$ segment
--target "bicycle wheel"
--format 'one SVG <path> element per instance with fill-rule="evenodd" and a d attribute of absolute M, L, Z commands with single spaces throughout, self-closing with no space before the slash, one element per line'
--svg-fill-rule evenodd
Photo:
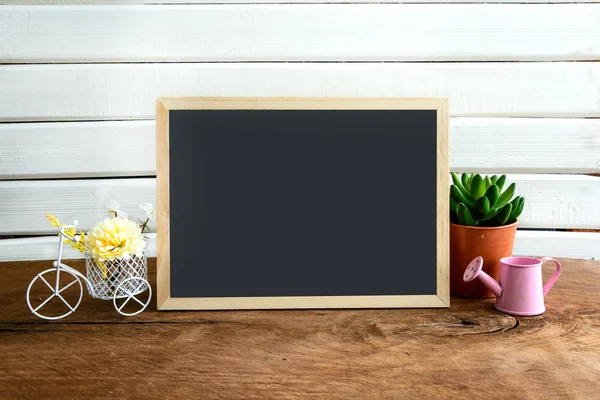
<path fill-rule="evenodd" d="M 152 295 L 152 290 L 148 281 L 140 277 L 134 277 L 123 280 L 117 287 L 113 297 L 113 303 L 116 311 L 125 316 L 132 316 L 140 313 L 149 305 Z"/>
<path fill-rule="evenodd" d="M 26 296 L 28 306 L 33 314 L 43 319 L 52 320 L 62 319 L 75 311 L 81 302 L 83 294 L 83 289 L 81 281 L 79 277 L 63 269 L 51 268 L 40 273 L 32 280 L 28 287 Z"/>

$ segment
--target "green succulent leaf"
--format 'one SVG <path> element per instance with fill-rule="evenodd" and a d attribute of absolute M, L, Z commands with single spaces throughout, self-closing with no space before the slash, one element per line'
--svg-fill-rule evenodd
<path fill-rule="evenodd" d="M 486 188 L 485 190 L 485 185 L 482 177 L 478 174 L 476 174 L 473 179 L 471 185 L 471 193 L 473 200 L 477 200 L 484 195 Z"/>
<path fill-rule="evenodd" d="M 496 184 L 498 180 L 498 176 L 497 175 L 493 175 L 490 180 L 491 180 L 492 185 L 493 184 Z"/>
<path fill-rule="evenodd" d="M 500 210 L 497 208 L 490 208 L 490 209 L 486 215 L 486 216 L 481 219 L 481 221 L 488 221 L 494 218 L 498 212 Z"/>
<path fill-rule="evenodd" d="M 469 211 L 467 207 L 463 203 L 459 203 L 457 207 L 457 214 L 458 220 L 461 225 L 471 226 L 475 226 L 476 224 Z"/>
<path fill-rule="evenodd" d="M 456 173 L 452 172 L 451 174 L 454 185 L 462 192 L 463 196 L 464 197 L 465 197 L 472 203 L 474 200 L 471 195 L 469 190 L 466 189 L 462 183 L 460 178 Z"/>
<path fill-rule="evenodd" d="M 475 216 L 478 218 L 482 218 L 486 216 L 490 209 L 490 204 L 488 199 L 484 196 L 482 196 L 477 200 L 475 208 L 476 214 Z"/>
<path fill-rule="evenodd" d="M 450 195 L 450 213 L 452 214 L 456 214 L 456 211 L 458 203 L 456 201 L 452 195 Z"/>
<path fill-rule="evenodd" d="M 506 175 L 501 175 L 495 183 L 498 187 L 501 192 L 502 190 L 506 180 Z"/>
<path fill-rule="evenodd" d="M 491 208 L 495 207 L 495 205 L 498 200 L 500 193 L 499 188 L 494 184 L 493 183 L 486 191 L 484 195 L 489 201 L 490 205 Z"/>
<path fill-rule="evenodd" d="M 523 197 L 520 197 L 520 201 L 518 203 L 516 207 L 514 207 L 509 217 L 509 222 L 511 222 L 516 221 L 521 214 L 524 208 L 524 204 L 525 202 Z"/>
<path fill-rule="evenodd" d="M 463 173 L 461 176 L 461 181 L 464 187 L 468 190 L 470 190 L 471 185 L 469 180 L 469 176 L 467 173 Z"/>
<path fill-rule="evenodd" d="M 467 206 L 472 208 L 475 204 L 474 202 L 466 198 L 466 197 L 459 189 L 456 185 L 451 185 L 450 190 L 451 195 L 453 196 L 457 203 L 463 203 Z"/>
<path fill-rule="evenodd" d="M 509 202 L 512 206 L 513 207 L 513 211 L 515 210 L 521 200 L 521 196 L 516 196 Z"/>
<path fill-rule="evenodd" d="M 512 210 L 512 205 L 510 204 L 506 204 L 500 209 L 498 211 L 493 220 L 494 225 L 499 226 L 501 226 L 505 224 L 508 220 L 511 214 Z"/>
<path fill-rule="evenodd" d="M 512 183 L 499 197 L 495 207 L 502 207 L 507 204 L 511 200 L 513 195 L 514 195 L 516 187 L 516 183 Z"/>
<path fill-rule="evenodd" d="M 484 180 L 485 190 L 487 190 L 492 184 L 490 179 L 487 175 Z"/>

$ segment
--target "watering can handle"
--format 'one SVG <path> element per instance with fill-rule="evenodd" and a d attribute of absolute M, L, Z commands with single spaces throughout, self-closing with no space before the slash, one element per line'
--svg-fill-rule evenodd
<path fill-rule="evenodd" d="M 553 261 L 556 265 L 556 272 L 544 286 L 543 289 L 543 295 L 545 296 L 561 274 L 562 268 L 561 264 L 556 260 L 552 258 L 548 257 L 545 257 L 540 260 L 543 265 L 546 261 Z"/>

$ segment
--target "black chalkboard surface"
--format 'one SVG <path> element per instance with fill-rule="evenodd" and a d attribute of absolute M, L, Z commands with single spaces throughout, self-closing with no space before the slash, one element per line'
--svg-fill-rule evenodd
<path fill-rule="evenodd" d="M 159 99 L 157 113 L 158 195 L 158 300 L 160 309 L 191 309 L 375 307 L 448 306 L 447 201 L 448 173 L 447 100 L 439 99 L 194 99 Z"/>

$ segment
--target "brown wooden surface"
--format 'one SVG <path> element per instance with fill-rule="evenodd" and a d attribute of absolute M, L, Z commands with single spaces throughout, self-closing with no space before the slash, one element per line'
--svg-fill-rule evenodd
<path fill-rule="evenodd" d="M 597 399 L 600 395 L 600 327 L 598 295 L 600 291 L 600 262 L 562 260 L 564 272 L 546 298 L 547 313 L 536 317 L 512 317 L 494 311 L 491 300 L 472 301 L 452 297 L 451 309 L 418 309 L 334 310 L 158 312 L 154 301 L 145 313 L 130 318 L 118 316 L 110 302 L 85 297 L 76 312 L 60 322 L 44 322 L 30 313 L 25 302 L 25 292 L 30 279 L 48 266 L 49 262 L 0 263 L 1 286 L 0 291 L 0 398 L 228 398 L 235 399 L 296 398 L 329 399 L 418 398 L 435 399 L 462 398 L 485 399 L 490 398 Z M 67 263 L 82 270 L 82 262 Z M 150 270 L 155 271 L 155 261 L 150 260 Z M 546 280 L 552 272 L 549 268 L 545 272 Z"/>

